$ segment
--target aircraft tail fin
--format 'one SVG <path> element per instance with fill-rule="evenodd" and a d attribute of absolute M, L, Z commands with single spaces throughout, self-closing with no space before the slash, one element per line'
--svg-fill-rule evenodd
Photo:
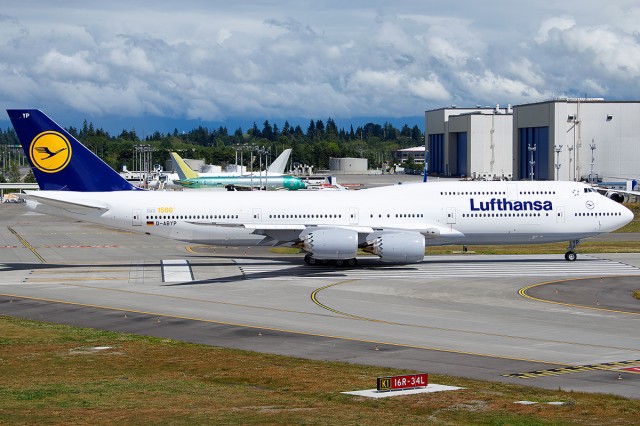
<path fill-rule="evenodd" d="M 7 112 L 25 153 L 35 177 L 41 190 L 60 190 L 90 192 L 97 192 L 135 190 L 139 189 L 130 183 L 60 126 L 39 110 L 33 109 L 12 109 Z"/>
<path fill-rule="evenodd" d="M 270 164 L 267 170 L 269 174 L 284 174 L 289 157 L 291 153 L 292 149 L 286 149 Z"/>
<path fill-rule="evenodd" d="M 199 177 L 198 173 L 192 170 L 180 156 L 176 152 L 171 152 L 170 155 L 175 165 L 176 172 L 178 173 L 180 180 L 184 181 L 189 179 L 193 179 Z"/>

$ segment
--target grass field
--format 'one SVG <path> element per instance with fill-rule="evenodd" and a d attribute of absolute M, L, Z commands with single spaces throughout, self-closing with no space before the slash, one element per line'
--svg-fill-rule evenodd
<path fill-rule="evenodd" d="M 533 388 L 434 375 L 430 375 L 430 382 L 465 387 L 457 391 L 374 400 L 340 394 L 344 391 L 374 388 L 376 377 L 404 373 L 400 371 L 367 366 L 312 361 L 190 344 L 170 340 L 115 333 L 0 317 L 0 424 L 254 424 L 349 425 L 440 424 L 458 425 L 477 424 L 495 425 L 596 424 L 633 425 L 640 419 L 640 401 L 605 395 L 542 390 Z M 521 399 L 540 402 L 567 401 L 565 406 L 513 404 Z"/>

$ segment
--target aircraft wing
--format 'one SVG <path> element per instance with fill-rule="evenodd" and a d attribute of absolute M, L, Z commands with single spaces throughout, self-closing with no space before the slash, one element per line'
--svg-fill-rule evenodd
<path fill-rule="evenodd" d="M 614 189 L 610 189 L 606 192 L 616 192 L 625 194 L 629 195 L 640 196 L 640 191 L 626 190 Z"/>
<path fill-rule="evenodd" d="M 63 210 L 74 213 L 86 215 L 100 215 L 109 210 L 109 207 L 94 200 L 86 200 L 68 201 L 32 193 L 18 193 L 17 196 L 27 201 L 37 202 L 37 203 L 45 206 Z"/>
<path fill-rule="evenodd" d="M 418 227 L 403 227 L 375 228 L 367 226 L 325 225 L 285 224 L 271 224 L 251 223 L 253 224 L 210 222 L 196 222 L 191 222 L 196 225 L 203 225 L 225 227 L 241 227 L 247 229 L 253 229 L 254 234 L 270 236 L 275 240 L 286 241 L 291 241 L 297 238 L 300 232 L 306 229 L 313 228 L 326 228 L 352 230 L 362 234 L 368 235 L 373 233 L 398 232 L 417 232 L 425 236 L 426 239 L 446 238 L 447 239 L 464 237 L 465 235 L 454 228 L 431 224 L 424 224 Z"/>

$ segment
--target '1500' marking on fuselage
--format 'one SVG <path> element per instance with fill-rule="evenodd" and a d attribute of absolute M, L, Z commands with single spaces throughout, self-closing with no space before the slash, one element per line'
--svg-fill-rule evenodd
<path fill-rule="evenodd" d="M 478 201 L 476 205 L 476 199 L 470 198 L 470 205 L 471 211 L 553 211 L 553 206 L 551 201 L 542 201 L 538 200 L 532 201 L 509 201 L 505 198 L 499 199 L 493 198 L 489 201 Z"/>

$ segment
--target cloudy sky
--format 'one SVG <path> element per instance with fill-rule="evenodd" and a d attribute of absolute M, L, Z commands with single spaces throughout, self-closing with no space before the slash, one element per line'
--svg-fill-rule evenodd
<path fill-rule="evenodd" d="M 184 122 L 214 125 L 253 122 L 335 118 L 339 125 L 371 116 L 390 121 L 399 117 L 414 117 L 421 128 L 424 111 L 454 104 L 460 106 L 520 104 L 545 100 L 557 96 L 603 97 L 609 100 L 639 100 L 640 96 L 640 9 L 636 1 L 542 0 L 536 2 L 395 0 L 313 1 L 275 0 L 98 2 L 60 0 L 48 1 L 5 2 L 0 10 L 0 108 L 39 107 L 64 126 L 80 126 L 84 117 L 111 131 L 110 126 L 132 128 L 185 126 Z M 10 124 L 2 113 L 0 124 L 4 129 Z"/>

